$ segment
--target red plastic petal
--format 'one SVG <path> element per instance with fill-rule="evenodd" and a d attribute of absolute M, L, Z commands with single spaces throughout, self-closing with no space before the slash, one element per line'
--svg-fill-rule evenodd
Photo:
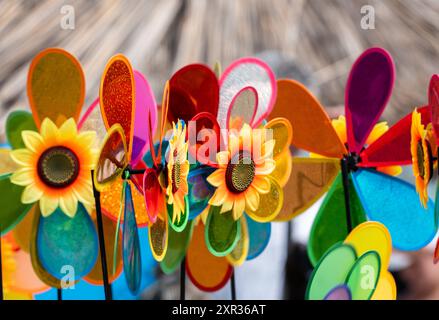
<path fill-rule="evenodd" d="M 439 142 L 439 76 L 437 75 L 433 75 L 430 82 L 429 91 L 428 96 L 429 94 L 429 105 L 431 116 L 431 120 L 437 142 Z"/>

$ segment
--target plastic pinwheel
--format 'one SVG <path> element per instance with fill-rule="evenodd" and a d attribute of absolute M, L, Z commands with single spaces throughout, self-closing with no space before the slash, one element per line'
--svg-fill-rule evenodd
<path fill-rule="evenodd" d="M 155 102 L 151 89 L 142 74 L 133 70 L 127 58 L 122 55 L 116 55 L 109 60 L 103 74 L 101 82 L 99 103 L 103 122 L 108 131 L 101 148 L 94 173 L 94 183 L 98 191 L 102 192 L 102 210 L 109 218 L 117 221 L 116 227 L 107 221 L 110 231 L 109 243 L 113 243 L 107 249 L 109 260 L 114 262 L 110 266 L 110 280 L 115 279 L 120 271 L 119 264 L 123 263 L 123 270 L 130 290 L 134 295 L 139 291 L 141 280 L 141 265 L 138 226 L 147 226 L 151 223 L 146 211 L 142 193 L 142 184 L 140 179 L 136 179 L 131 173 L 136 170 L 144 170 L 144 164 L 141 157 L 149 144 L 148 126 L 143 125 L 148 118 L 155 124 L 156 115 Z M 88 119 L 83 120 L 84 125 L 96 118 L 92 108 L 87 113 Z M 122 222 L 122 244 L 120 245 L 118 236 Z M 122 249 L 122 260 L 117 252 L 121 245 Z"/>
<path fill-rule="evenodd" d="M 28 275 L 16 282 L 19 290 L 29 293 L 41 292 L 49 287 L 61 288 L 61 280 L 66 274 L 65 266 L 71 266 L 74 272 L 71 284 L 88 274 L 95 264 L 98 252 L 98 241 L 95 227 L 89 213 L 93 205 L 93 197 L 90 171 L 93 167 L 96 155 L 95 144 L 95 133 L 90 131 L 78 131 L 76 125 L 84 100 L 85 83 L 83 71 L 78 61 L 65 50 L 51 48 L 40 52 L 33 60 L 28 73 L 27 91 L 32 114 L 24 111 L 17 111 L 10 114 L 6 124 L 7 139 L 13 151 L 1 153 L 4 155 L 8 153 L 15 164 L 11 168 L 12 174 L 4 173 L 0 178 L 0 200 L 3 206 L 0 216 L 2 235 L 13 229 L 12 237 L 17 245 L 17 249 L 14 259 L 19 262 L 20 270 Z M 34 272 L 45 284 L 37 281 Z"/>
<path fill-rule="evenodd" d="M 336 243 L 320 258 L 310 278 L 306 293 L 306 299 L 311 300 L 396 300 L 396 285 L 393 277 L 388 270 L 392 248 L 391 236 L 385 226 L 377 222 L 364 222 L 351 231 L 343 242 Z"/>
<path fill-rule="evenodd" d="M 270 223 L 278 214 L 283 204 L 283 187 L 288 180 L 291 167 L 282 163 L 290 157 L 289 148 L 292 132 L 291 126 L 286 119 L 280 118 L 261 126 L 273 107 L 276 96 L 276 84 L 273 73 L 266 64 L 256 59 L 249 58 L 236 61 L 226 70 L 219 80 L 209 68 L 201 65 L 189 65 L 176 72 L 169 82 L 169 110 L 168 117 L 170 121 L 182 120 L 188 124 L 189 158 L 196 160 L 188 174 L 189 188 L 187 196 L 191 221 L 181 233 L 170 232 L 168 252 L 160 265 L 165 272 L 173 272 L 186 253 L 186 270 L 193 283 L 202 290 L 213 291 L 225 286 L 232 273 L 232 266 L 240 265 L 247 259 L 253 259 L 265 249 L 270 236 Z M 190 141 L 192 132 L 195 136 L 194 143 Z"/>
<path fill-rule="evenodd" d="M 416 250 L 428 244 L 433 238 L 436 232 L 433 210 L 430 204 L 427 210 L 420 205 L 415 188 L 410 184 L 384 173 L 382 167 L 408 165 L 412 163 L 410 148 L 411 114 L 405 117 L 369 145 L 365 144 L 382 113 L 390 97 L 394 81 L 394 65 L 391 57 L 384 49 L 373 48 L 365 51 L 354 64 L 349 76 L 345 95 L 346 131 L 347 144 L 341 140 L 320 104 L 305 87 L 294 81 L 281 79 L 278 83 L 278 99 L 274 110 L 280 112 L 290 110 L 289 118 L 294 128 L 293 146 L 324 157 L 320 158 L 294 158 L 292 176 L 286 188 L 291 205 L 290 210 L 281 212 L 278 218 L 282 220 L 290 219 L 307 209 L 329 189 L 314 222 L 307 251 L 314 266 L 331 246 L 345 238 L 351 229 L 368 219 L 382 223 L 389 229 L 395 248 L 402 250 Z M 423 123 L 428 123 L 430 119 L 427 108 L 419 108 Z M 343 169 L 340 175 L 340 165 Z"/>

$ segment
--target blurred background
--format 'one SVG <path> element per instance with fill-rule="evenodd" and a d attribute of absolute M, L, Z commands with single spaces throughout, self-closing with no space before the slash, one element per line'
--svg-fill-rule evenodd
<path fill-rule="evenodd" d="M 83 65 L 87 83 L 87 106 L 98 96 L 98 85 L 107 60 L 116 53 L 123 53 L 130 59 L 134 67 L 146 75 L 156 94 L 156 98 L 160 100 L 164 82 L 178 69 L 188 63 L 202 62 L 212 66 L 217 60 L 224 68 L 235 59 L 246 56 L 258 56 L 270 64 L 278 77 L 294 78 L 304 83 L 317 95 L 332 117 L 343 113 L 345 82 L 352 63 L 363 50 L 372 46 L 382 46 L 395 57 L 397 75 L 394 94 L 382 118 L 391 125 L 415 107 L 426 104 L 428 83 L 432 74 L 439 71 L 439 0 L 233 0 L 120 0 L 0 0 L 0 143 L 4 141 L 4 120 L 10 110 L 28 108 L 25 86 L 28 68 L 33 56 L 46 47 L 61 47 L 73 53 Z M 292 224 L 292 243 L 288 244 L 287 224 L 273 224 L 270 245 L 260 257 L 237 270 L 237 284 L 238 298 L 257 299 L 303 298 L 303 288 L 310 270 L 303 249 L 312 220 L 319 202 Z M 431 248 L 413 255 L 399 257 L 394 265 L 402 298 L 439 298 L 439 270 L 432 265 Z M 165 279 L 156 274 L 143 295 L 147 298 L 154 297 L 173 298 L 172 287 L 178 292 L 178 276 Z M 229 298 L 229 288 L 208 296 L 192 288 L 190 296 L 202 298 Z M 364 6 L 370 6 L 374 13 L 374 28 L 363 28 Z M 63 19 L 72 7 L 74 11 L 74 20 L 66 28 Z M 410 167 L 404 175 L 410 181 Z"/>

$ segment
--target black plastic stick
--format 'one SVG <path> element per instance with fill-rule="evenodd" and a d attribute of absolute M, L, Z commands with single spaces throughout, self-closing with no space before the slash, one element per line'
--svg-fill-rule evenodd
<path fill-rule="evenodd" d="M 184 257 L 181 263 L 180 270 L 180 300 L 184 301 L 186 298 L 185 299 L 186 279 L 186 274 L 185 261 L 186 263 L 185 257 Z"/>
<path fill-rule="evenodd" d="M 231 291 L 231 300 L 234 301 L 236 300 L 236 291 L 235 276 L 235 272 L 234 268 L 232 268 L 232 272 L 230 281 Z"/>
<path fill-rule="evenodd" d="M 91 173 L 93 192 L 95 200 L 96 212 L 96 216 L 98 231 L 99 242 L 102 271 L 104 285 L 105 299 L 108 300 L 112 300 L 112 290 L 111 285 L 109 282 L 107 263 L 106 254 L 104 233 L 101 208 L 100 199 L 100 193 L 95 187 L 93 178 L 94 172 L 92 169 Z"/>
<path fill-rule="evenodd" d="M 348 159 L 344 158 L 341 161 L 342 178 L 344 193 L 345 202 L 346 216 L 347 227 L 348 235 L 352 230 L 353 228 L 351 218 L 350 202 L 349 185 L 349 172 L 347 160 Z"/>
<path fill-rule="evenodd" d="M 63 300 L 62 293 L 62 289 L 57 288 L 57 299 L 58 301 L 62 301 Z"/>

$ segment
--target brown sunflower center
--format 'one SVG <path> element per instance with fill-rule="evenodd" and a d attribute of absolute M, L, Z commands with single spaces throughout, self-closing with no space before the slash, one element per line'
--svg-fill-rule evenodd
<path fill-rule="evenodd" d="M 420 177 L 421 177 L 425 180 L 430 180 L 432 176 L 433 166 L 433 157 L 431 147 L 428 141 L 425 141 L 427 148 L 427 160 L 425 160 L 425 155 L 423 143 L 423 140 L 419 140 L 417 144 L 417 164 L 419 172 Z M 426 167 L 428 166 L 429 171 L 429 175 L 427 176 L 426 177 L 427 173 Z"/>
<path fill-rule="evenodd" d="M 229 190 L 234 193 L 240 193 L 248 189 L 252 182 L 255 176 L 255 164 L 251 156 L 245 153 L 241 152 L 232 158 L 227 167 L 226 172 L 226 184 Z"/>
<path fill-rule="evenodd" d="M 181 168 L 180 163 L 176 162 L 177 163 L 174 163 L 172 171 L 172 191 L 173 193 L 177 192 L 180 186 L 181 178 L 180 174 Z"/>
<path fill-rule="evenodd" d="M 66 147 L 60 146 L 56 146 L 48 149 L 43 152 L 38 161 L 37 168 L 40 179 L 46 184 L 55 188 L 63 188 L 68 186 L 75 181 L 79 174 L 80 164 L 77 156 L 73 151 Z"/>

